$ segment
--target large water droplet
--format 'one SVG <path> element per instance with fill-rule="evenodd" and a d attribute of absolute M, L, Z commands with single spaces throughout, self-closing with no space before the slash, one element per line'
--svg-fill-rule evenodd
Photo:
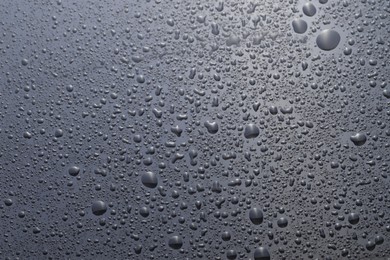
<path fill-rule="evenodd" d="M 104 214 L 107 210 L 107 206 L 105 202 L 98 200 L 99 201 L 94 201 L 92 204 L 92 213 L 95 215 L 99 216 Z"/>
<path fill-rule="evenodd" d="M 283 228 L 287 227 L 288 223 L 288 220 L 284 217 L 280 217 L 277 221 L 277 225 L 282 228 Z"/>
<path fill-rule="evenodd" d="M 356 133 L 356 134 L 351 136 L 350 139 L 356 146 L 360 146 L 364 145 L 367 139 L 366 135 L 363 133 Z"/>
<path fill-rule="evenodd" d="M 77 176 L 79 174 L 80 170 L 80 168 L 76 166 L 71 166 L 68 171 L 68 173 L 72 176 Z"/>
<path fill-rule="evenodd" d="M 178 236 L 174 235 L 176 236 L 173 236 L 169 239 L 168 244 L 171 248 L 176 249 L 180 249 L 182 247 L 183 243 L 182 238 Z"/>
<path fill-rule="evenodd" d="M 359 215 L 360 214 L 355 213 L 351 213 L 348 215 L 348 219 L 349 223 L 353 224 L 354 225 L 358 223 L 360 218 Z"/>
<path fill-rule="evenodd" d="M 249 218 L 253 224 L 258 225 L 262 223 L 263 221 L 263 213 L 260 209 L 256 208 L 252 208 L 249 212 Z"/>
<path fill-rule="evenodd" d="M 330 29 L 325 29 L 318 35 L 316 41 L 317 45 L 320 49 L 328 51 L 331 50 L 335 49 L 338 45 L 340 41 L 341 38 L 338 32 L 334 30 Z"/>
<path fill-rule="evenodd" d="M 153 172 L 149 171 L 142 174 L 141 181 L 143 184 L 144 185 L 149 188 L 155 188 L 158 184 L 158 180 L 157 175 Z"/>
<path fill-rule="evenodd" d="M 306 32 L 307 28 L 308 27 L 306 22 L 302 19 L 298 18 L 292 21 L 293 31 L 294 29 L 295 33 L 302 34 Z"/>
<path fill-rule="evenodd" d="M 258 136 L 259 136 L 260 131 L 258 127 L 256 125 L 252 124 L 248 124 L 248 126 L 247 124 L 244 130 L 244 137 L 248 139 L 255 138 Z"/>
<path fill-rule="evenodd" d="M 254 259 L 257 260 L 269 260 L 271 259 L 270 254 L 268 250 L 269 249 L 267 249 L 263 247 L 259 247 L 255 249 L 254 254 Z"/>
<path fill-rule="evenodd" d="M 309 2 L 308 2 L 306 3 L 305 3 L 302 9 L 303 13 L 308 16 L 310 17 L 315 15 L 316 13 L 316 8 L 313 3 Z"/>

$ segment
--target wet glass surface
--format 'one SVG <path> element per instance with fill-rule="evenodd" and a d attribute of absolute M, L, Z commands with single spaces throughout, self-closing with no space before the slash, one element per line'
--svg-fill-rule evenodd
<path fill-rule="evenodd" d="M 337 1 L 333 0 L 248 1 L 130 0 L 107 1 L 61 0 L 52 1 L 2 0 L 0 4 L 0 175 L 0 259 L 329 259 L 390 259 L 389 116 L 390 89 L 389 50 L 390 2 L 382 0 Z"/>

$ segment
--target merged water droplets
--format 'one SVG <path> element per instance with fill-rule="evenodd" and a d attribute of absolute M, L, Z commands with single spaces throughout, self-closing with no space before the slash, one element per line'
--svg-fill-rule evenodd
<path fill-rule="evenodd" d="M 216 134 L 218 132 L 219 128 L 218 124 L 219 123 L 215 122 L 206 121 L 204 124 L 204 125 L 209 133 L 212 134 Z"/>
<path fill-rule="evenodd" d="M 367 138 L 365 134 L 363 133 L 357 133 L 353 135 L 350 138 L 351 141 L 357 146 L 361 146 L 365 144 L 367 140 Z"/>

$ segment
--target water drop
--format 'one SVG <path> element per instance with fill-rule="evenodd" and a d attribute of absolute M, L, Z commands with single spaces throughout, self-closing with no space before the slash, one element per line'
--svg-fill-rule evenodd
<path fill-rule="evenodd" d="M 349 223 L 354 225 L 358 223 L 360 218 L 359 215 L 360 214 L 355 213 L 351 213 L 348 215 L 348 219 Z"/>
<path fill-rule="evenodd" d="M 304 19 L 297 18 L 292 21 L 293 31 L 294 29 L 295 33 L 302 34 L 306 32 L 308 26 L 307 25 L 306 21 L 302 20 Z"/>
<path fill-rule="evenodd" d="M 302 9 L 303 13 L 308 16 L 310 17 L 315 15 L 316 13 L 316 8 L 313 3 L 309 2 L 308 2 L 306 3 L 305 3 Z"/>
<path fill-rule="evenodd" d="M 258 225 L 262 223 L 263 221 L 263 213 L 260 209 L 256 208 L 252 208 L 249 212 L 249 218 L 252 223 L 256 225 Z"/>
<path fill-rule="evenodd" d="M 254 259 L 257 260 L 270 260 L 271 258 L 270 254 L 268 250 L 269 249 L 267 249 L 263 247 L 259 247 L 255 249 L 254 254 Z"/>
<path fill-rule="evenodd" d="M 335 49 L 337 47 L 339 43 L 341 38 L 338 32 L 334 30 L 330 29 L 324 29 L 317 37 L 316 42 L 318 47 L 323 50 L 328 51 Z"/>
<path fill-rule="evenodd" d="M 367 140 L 367 138 L 365 134 L 363 133 L 356 133 L 356 134 L 351 136 L 350 139 L 356 146 L 361 146 L 365 144 Z"/>
<path fill-rule="evenodd" d="M 174 235 L 176 236 L 173 236 L 169 239 L 168 244 L 171 248 L 175 249 L 179 249 L 183 246 L 183 242 L 181 237 Z"/>
<path fill-rule="evenodd" d="M 68 169 L 68 173 L 72 176 L 77 176 L 79 174 L 80 170 L 80 168 L 76 166 L 72 166 Z"/>
<path fill-rule="evenodd" d="M 158 183 L 158 180 L 157 175 L 153 172 L 149 171 L 144 173 L 143 172 L 141 179 L 141 183 L 142 181 L 143 185 L 149 188 L 153 188 L 157 187 Z"/>
<path fill-rule="evenodd" d="M 107 206 L 105 202 L 98 200 L 99 201 L 94 201 L 92 204 L 92 213 L 95 215 L 99 216 L 104 214 L 107 210 Z"/>
<path fill-rule="evenodd" d="M 253 124 L 249 124 L 245 126 L 244 133 L 244 137 L 248 139 L 255 138 L 258 136 L 259 136 L 260 132 L 259 128 L 255 125 Z"/>

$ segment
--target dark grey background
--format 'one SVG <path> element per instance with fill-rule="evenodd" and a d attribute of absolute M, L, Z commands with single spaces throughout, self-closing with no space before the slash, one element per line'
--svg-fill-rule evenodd
<path fill-rule="evenodd" d="M 168 0 L 90 1 L 22 1 L 1 0 L 0 5 L 0 197 L 0 259 L 386 259 L 390 257 L 389 182 L 389 49 L 390 1 L 339 1 L 313 0 L 305 7 L 308 1 L 172 1 Z M 302 32 L 293 27 L 293 20 L 299 18 Z M 329 28 L 337 33 L 331 37 L 326 33 Z"/>

